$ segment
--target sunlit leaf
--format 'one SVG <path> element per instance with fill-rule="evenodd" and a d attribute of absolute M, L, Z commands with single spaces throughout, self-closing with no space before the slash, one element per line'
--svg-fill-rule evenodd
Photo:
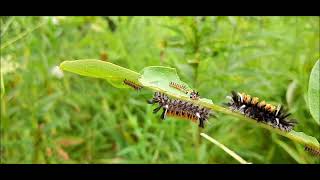
<path fill-rule="evenodd" d="M 319 126 L 320 124 L 320 60 L 318 60 L 314 66 L 311 72 L 309 82 L 308 97 L 308 101 L 311 114 Z"/>
<path fill-rule="evenodd" d="M 85 59 L 87 60 L 81 60 L 65 61 L 60 64 L 60 68 L 65 71 L 67 71 L 81 75 L 91 77 L 104 79 L 108 81 L 109 83 L 118 88 L 128 88 L 128 86 L 124 85 L 123 82 L 124 78 L 132 81 L 138 83 L 138 81 L 139 73 L 133 71 L 120 66 L 116 65 L 112 63 L 99 60 L 89 59 Z"/>

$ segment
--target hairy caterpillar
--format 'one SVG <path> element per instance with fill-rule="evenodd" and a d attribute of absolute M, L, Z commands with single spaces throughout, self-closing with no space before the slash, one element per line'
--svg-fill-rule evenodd
<path fill-rule="evenodd" d="M 122 82 L 125 82 L 123 83 L 135 89 L 136 90 L 141 90 L 142 86 L 141 86 L 137 84 L 132 81 L 126 79 Z"/>
<path fill-rule="evenodd" d="M 233 91 L 232 92 L 232 96 L 226 96 L 231 100 L 227 104 L 231 110 L 238 112 L 245 115 L 246 116 L 256 120 L 259 122 L 263 122 L 281 130 L 289 132 L 290 131 L 291 131 L 297 122 L 294 120 L 289 120 L 287 117 L 291 114 L 286 112 L 285 112 L 280 105 L 276 107 L 263 101 L 260 102 L 258 98 L 256 97 L 251 98 L 251 96 L 244 93 L 240 93 Z"/>
<path fill-rule="evenodd" d="M 178 84 L 174 82 L 170 82 L 169 85 L 169 86 L 174 88 L 178 90 L 184 92 L 182 93 L 188 94 L 188 90 L 187 90 L 186 86 Z"/>
<path fill-rule="evenodd" d="M 149 100 L 148 101 L 149 104 L 153 104 L 158 103 L 159 106 L 153 110 L 153 113 L 157 113 L 162 107 L 163 111 L 160 118 L 164 120 L 167 116 L 169 116 L 178 117 L 190 120 L 194 122 L 199 121 L 199 127 L 204 128 L 204 124 L 208 119 L 211 114 L 211 113 L 210 109 L 196 105 L 192 104 L 192 103 L 176 99 L 171 99 L 166 95 L 162 93 L 158 92 L 155 92 L 153 99 Z"/>
<path fill-rule="evenodd" d="M 308 146 L 305 146 L 305 151 L 307 151 L 311 154 L 315 156 L 316 156 L 320 157 L 320 149 L 315 149 Z"/>

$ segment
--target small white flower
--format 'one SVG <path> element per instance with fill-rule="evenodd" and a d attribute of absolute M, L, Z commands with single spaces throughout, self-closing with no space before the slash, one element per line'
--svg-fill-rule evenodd
<path fill-rule="evenodd" d="M 62 70 L 61 70 L 59 66 L 54 66 L 53 69 L 52 67 L 50 71 L 51 75 L 55 76 L 55 77 L 60 79 L 63 78 L 64 75 Z"/>

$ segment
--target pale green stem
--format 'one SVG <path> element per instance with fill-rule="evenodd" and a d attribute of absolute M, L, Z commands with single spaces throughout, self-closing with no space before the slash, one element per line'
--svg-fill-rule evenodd
<path fill-rule="evenodd" d="M 253 164 L 246 161 L 243 159 L 233 151 L 228 148 L 216 140 L 207 135 L 203 133 L 200 133 L 200 135 L 207 139 L 216 145 L 220 148 L 222 149 L 231 156 L 235 159 L 242 164 Z"/>
<path fill-rule="evenodd" d="M 4 96 L 5 92 L 4 80 L 2 70 L 0 73 L 0 79 L 1 83 L 0 81 L 1 87 L 1 98 Z"/>
<path fill-rule="evenodd" d="M 237 117 L 242 120 L 244 120 L 248 122 L 253 123 L 259 126 L 264 128 L 281 135 L 286 137 L 292 140 L 301 144 L 305 145 L 318 149 L 320 148 L 319 143 L 315 144 L 314 142 L 307 141 L 302 137 L 300 137 L 296 131 L 292 130 L 289 132 L 282 131 L 267 124 L 261 123 L 259 123 L 252 119 L 244 116 L 244 115 L 234 112 L 230 110 L 216 105 L 212 105 L 211 108 L 216 111 L 220 112 Z"/>

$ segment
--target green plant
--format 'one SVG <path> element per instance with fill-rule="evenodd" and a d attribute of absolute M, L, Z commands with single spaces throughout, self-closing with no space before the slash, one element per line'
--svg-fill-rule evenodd
<path fill-rule="evenodd" d="M 120 87 L 119 84 L 121 84 L 125 78 L 130 78 L 144 87 L 156 91 L 162 92 L 177 99 L 180 99 L 186 101 L 191 101 L 187 95 L 181 92 L 176 90 L 169 87 L 169 82 L 174 82 L 185 85 L 189 88 L 187 84 L 181 81 L 176 72 L 174 68 L 155 66 L 147 67 L 142 70 L 140 74 L 116 65 L 109 63 L 97 60 L 77 60 L 75 61 L 65 61 L 60 65 L 61 69 L 82 75 L 98 78 L 105 79 L 112 82 L 111 84 L 116 87 Z M 297 132 L 293 130 L 289 132 L 284 132 L 261 123 L 257 123 L 249 118 L 243 116 L 230 110 L 215 104 L 209 99 L 201 98 L 198 102 L 192 102 L 211 109 L 217 112 L 223 113 L 234 116 L 246 121 L 254 123 L 259 126 L 286 137 L 294 141 L 313 148 L 320 149 L 320 145 L 316 138 L 307 135 L 302 132 Z"/>
<path fill-rule="evenodd" d="M 129 89 L 112 88 L 105 80 L 84 77 L 80 78 L 75 74 L 64 72 L 62 78 L 51 73 L 62 60 L 91 58 L 104 60 L 138 72 L 147 66 L 161 66 L 174 67 L 182 80 L 217 105 L 226 101 L 225 96 L 232 89 L 246 92 L 264 99 L 273 104 L 280 103 L 287 107 L 299 123 L 294 130 L 320 138 L 319 128 L 308 107 L 308 89 L 309 75 L 319 55 L 319 17 L 229 17 L 223 16 L 199 17 L 36 17 L 0 17 L 1 86 L 0 157 L 1 163 L 238 163 L 233 158 L 199 135 L 201 131 L 213 137 L 248 161 L 255 163 L 320 163 L 317 159 L 305 152 L 300 144 L 247 121 L 247 123 L 235 116 L 217 112 L 218 118 L 210 120 L 203 130 L 190 123 L 173 119 L 160 123 L 158 117 L 153 115 L 151 107 L 144 102 L 152 96 L 152 91 L 146 88 L 138 93 Z M 57 142 L 70 137 L 83 140 L 81 144 L 62 146 Z"/>

